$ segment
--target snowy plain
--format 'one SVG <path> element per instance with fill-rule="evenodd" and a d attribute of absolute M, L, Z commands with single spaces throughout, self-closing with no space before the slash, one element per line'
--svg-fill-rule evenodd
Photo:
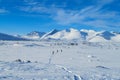
<path fill-rule="evenodd" d="M 0 41 L 0 80 L 120 80 L 120 43 L 116 42 L 103 42 L 99 43 L 95 42 L 83 42 L 79 41 L 77 42 L 55 41 Z"/>

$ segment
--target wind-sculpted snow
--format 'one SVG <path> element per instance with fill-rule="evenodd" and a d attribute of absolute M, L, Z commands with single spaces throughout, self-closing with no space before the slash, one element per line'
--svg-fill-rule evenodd
<path fill-rule="evenodd" d="M 71 71 L 64 67 L 59 65 L 50 64 L 46 64 L 40 63 L 36 61 L 37 62 L 19 61 L 6 62 L 0 61 L 0 80 L 119 80 L 120 78 L 120 70 L 118 71 L 119 70 L 114 70 L 107 68 L 106 68 L 102 66 L 95 66 L 97 67 L 93 69 L 93 68 L 85 70 L 83 71 L 85 72 L 82 72 L 83 70 L 80 71 L 81 73 L 82 71 L 81 76 L 76 74 L 76 73 Z"/>
<path fill-rule="evenodd" d="M 14 61 L 12 62 L 0 62 L 0 80 L 74 80 L 74 75 L 70 73 L 65 71 L 61 68 L 54 65 L 49 64 L 45 64 L 36 62 L 18 62 Z"/>
<path fill-rule="evenodd" d="M 114 42 L 107 42 L 99 43 L 88 42 L 82 41 L 84 42 L 70 41 L 54 41 L 50 42 L 44 41 L 0 41 L 0 80 L 120 80 L 120 43 Z"/>

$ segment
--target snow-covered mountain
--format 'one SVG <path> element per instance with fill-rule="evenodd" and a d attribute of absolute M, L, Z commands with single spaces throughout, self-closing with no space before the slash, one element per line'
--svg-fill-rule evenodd
<path fill-rule="evenodd" d="M 83 29 L 79 30 L 71 28 L 69 29 L 59 31 L 57 30 L 53 30 L 47 33 L 41 37 L 42 40 L 46 39 L 50 40 L 48 39 L 52 40 L 50 39 L 57 40 L 78 40 L 82 41 L 95 42 L 108 42 L 112 41 L 116 42 L 120 42 L 120 34 L 116 32 L 115 34 L 115 32 L 103 31 L 99 31 L 89 30 Z"/>
<path fill-rule="evenodd" d="M 58 30 L 54 29 L 49 32 L 46 33 L 44 32 L 35 31 L 31 32 L 24 36 L 13 36 L 1 33 L 0 34 L 0 40 L 22 40 L 26 39 L 41 40 L 77 40 L 81 41 L 96 42 L 120 42 L 120 33 L 116 32 L 106 31 L 99 31 L 89 30 L 83 29 L 79 30 L 71 28 L 70 29 L 60 30 Z"/>
<path fill-rule="evenodd" d="M 47 33 L 40 38 L 43 40 L 47 40 L 45 39 L 50 40 L 48 39 L 52 40 L 50 39 L 57 40 L 78 40 L 82 41 L 97 42 L 110 42 L 111 41 L 120 42 L 120 34 L 116 32 L 117 33 L 113 32 L 105 31 L 101 31 L 87 30 L 83 29 L 79 30 L 71 28 L 69 29 L 62 30 L 60 31 L 56 30 L 56 29 L 51 31 Z"/>
<path fill-rule="evenodd" d="M 96 35 L 88 39 L 90 40 L 87 41 L 94 42 L 120 42 L 120 36 L 119 38 L 120 34 L 107 31 L 99 31 L 101 32 L 97 32 L 94 34 Z"/>
<path fill-rule="evenodd" d="M 34 31 L 29 33 L 26 35 L 31 36 L 37 36 L 42 37 L 45 33 L 46 32 L 42 32 Z"/>

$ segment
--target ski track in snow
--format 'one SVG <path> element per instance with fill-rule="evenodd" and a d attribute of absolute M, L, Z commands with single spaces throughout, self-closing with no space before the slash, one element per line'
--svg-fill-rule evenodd
<path fill-rule="evenodd" d="M 58 65 L 55 66 L 59 67 L 65 71 L 74 75 L 74 80 L 82 80 L 80 76 L 81 75 L 78 75 L 69 70 L 65 67 Z"/>

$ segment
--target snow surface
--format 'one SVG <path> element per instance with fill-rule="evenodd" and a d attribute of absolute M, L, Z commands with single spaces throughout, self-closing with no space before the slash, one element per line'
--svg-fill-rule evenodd
<path fill-rule="evenodd" d="M 62 41 L 14 41 L 0 41 L 0 80 L 120 80 L 120 43 L 116 42 L 105 42 L 101 43 L 85 42 Z"/>

